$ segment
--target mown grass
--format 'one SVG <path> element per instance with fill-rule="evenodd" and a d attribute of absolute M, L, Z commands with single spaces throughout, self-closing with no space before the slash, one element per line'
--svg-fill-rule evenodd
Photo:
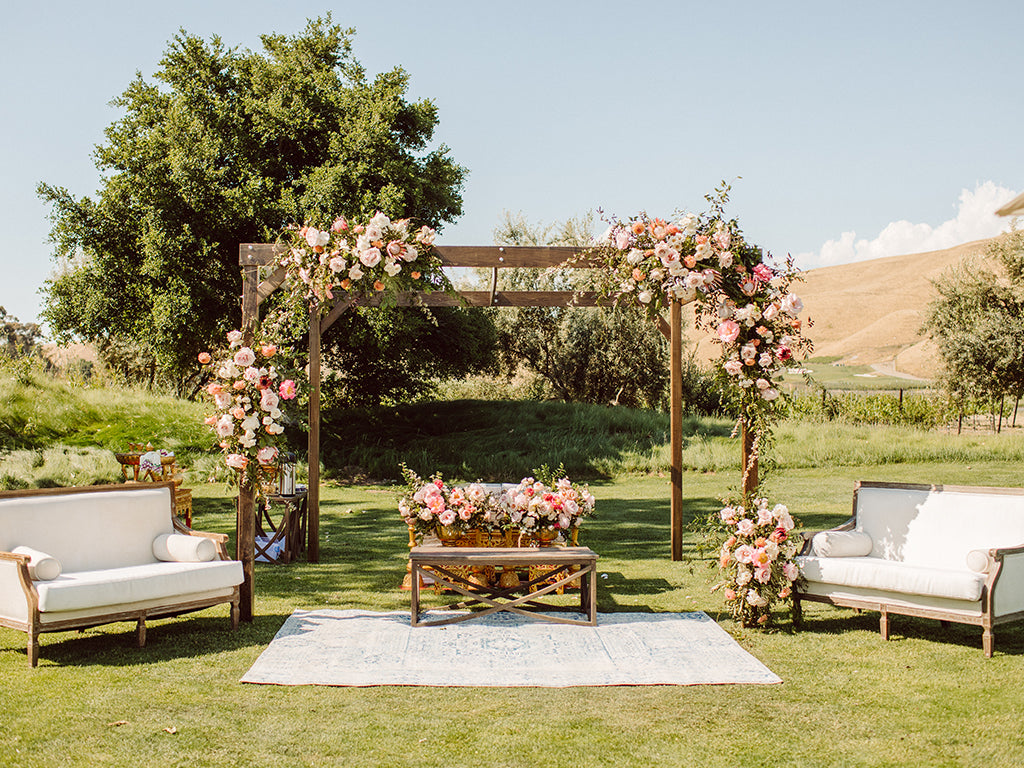
<path fill-rule="evenodd" d="M 406 536 L 395 510 L 395 489 L 386 487 L 325 488 L 320 564 L 257 565 L 256 619 L 232 633 L 223 608 L 151 623 L 147 648 L 136 649 L 130 623 L 43 636 L 40 667 L 27 667 L 22 634 L 0 629 L 0 761 L 10 766 L 87 765 L 301 766 L 338 765 L 369 766 L 751 766 L 1016 765 L 1022 745 L 1019 713 L 1024 705 L 1024 627 L 999 628 L 995 658 L 984 659 L 978 629 L 895 616 L 891 641 L 879 639 L 876 615 L 809 605 L 805 630 L 793 633 L 783 612 L 776 631 L 744 631 L 721 613 L 720 597 L 710 591 L 713 573 L 703 562 L 671 562 L 668 557 L 668 480 L 649 475 L 594 484 L 600 516 L 588 521 L 584 542 L 600 553 L 600 611 L 706 611 L 785 681 L 777 686 L 648 687 L 497 689 L 389 687 L 351 688 L 253 686 L 237 682 L 293 610 L 324 607 L 405 610 L 409 596 L 398 589 L 405 568 Z M 806 522 L 824 526 L 846 518 L 853 481 L 880 468 L 793 469 L 778 476 L 775 489 Z M 966 471 L 956 464 L 900 466 L 887 478 L 1013 484 L 1019 468 L 996 460 Z M 232 533 L 232 502 L 223 485 L 196 488 L 197 526 Z M 728 478 L 715 474 L 685 473 L 687 515 L 711 512 Z"/>
<path fill-rule="evenodd" d="M 256 619 L 232 633 L 223 607 L 151 623 L 147 648 L 136 649 L 130 623 L 43 636 L 40 667 L 28 668 L 22 633 L 0 629 L 0 764 L 15 766 L 111 765 L 266 766 L 566 766 L 850 766 L 1017 765 L 1024 745 L 1024 624 L 997 629 L 995 658 L 984 659 L 979 629 L 895 616 L 891 642 L 880 641 L 876 615 L 807 605 L 805 630 L 793 633 L 784 611 L 772 632 L 743 630 L 724 615 L 708 561 L 670 562 L 666 416 L 547 403 L 524 404 L 467 402 L 430 404 L 357 417 L 330 435 L 332 455 L 384 470 L 404 459 L 424 474 L 441 467 L 453 479 L 514 479 L 535 466 L 564 462 L 572 475 L 588 478 L 598 501 L 598 516 L 587 522 L 583 541 L 600 554 L 599 611 L 705 611 L 785 681 L 778 686 L 638 687 L 546 689 L 256 687 L 237 683 L 293 610 L 323 607 L 404 610 L 409 596 L 398 589 L 406 565 L 406 532 L 397 515 L 395 487 L 327 485 L 323 491 L 320 564 L 256 565 Z M 785 502 L 808 528 L 828 527 L 848 517 L 853 483 L 858 479 L 1020 487 L 1024 439 L 1014 434 L 958 436 L 914 429 L 829 423 L 784 423 L 777 431 L 778 470 L 768 480 L 771 499 Z M 693 419 L 685 429 L 683 486 L 687 519 L 708 515 L 738 483 L 738 446 L 727 420 Z M 97 399 L 107 417 L 79 422 L 110 425 L 109 435 L 131 432 L 119 417 L 155 432 L 168 422 L 148 410 L 157 399 L 113 391 Z M 227 487 L 192 480 L 196 527 L 234 535 L 234 504 Z M 48 451 L 76 455 L 74 447 L 35 444 L 1 458 L 0 474 L 19 456 L 49 464 Z M 189 424 L 166 438 L 202 446 L 208 438 Z M 57 438 L 67 446 L 90 444 L 88 439 L 66 426 Z M 97 445 L 91 429 L 96 464 L 113 445 Z M 685 554 L 696 559 L 695 539 L 686 537 Z M 343 466 L 328 458 L 326 468 L 339 473 Z"/>

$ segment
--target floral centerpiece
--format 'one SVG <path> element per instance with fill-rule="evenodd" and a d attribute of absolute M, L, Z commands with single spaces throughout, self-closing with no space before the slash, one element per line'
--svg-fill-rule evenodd
<path fill-rule="evenodd" d="M 400 290 L 426 292 L 449 289 L 450 285 L 441 268 L 441 258 L 433 248 L 436 232 L 428 226 L 413 227 L 409 219 L 391 220 L 386 214 L 378 212 L 365 223 L 352 222 L 339 215 L 329 227 L 321 229 L 310 225 L 288 227 L 285 237 L 286 251 L 280 256 L 279 263 L 300 286 L 304 286 L 306 300 L 327 308 L 336 291 L 343 291 L 356 296 L 391 295 Z"/>
<path fill-rule="evenodd" d="M 489 529 L 498 525 L 498 509 L 484 487 L 477 482 L 462 487 L 446 484 L 440 473 L 436 473 L 427 482 L 403 465 L 402 471 L 407 483 L 407 492 L 399 499 L 399 512 L 408 525 L 420 534 L 432 534 L 443 528 L 459 534 L 474 528 Z"/>
<path fill-rule="evenodd" d="M 284 378 L 271 360 L 278 354 L 277 346 L 271 343 L 255 343 L 250 346 L 243 344 L 243 332 L 236 330 L 227 334 L 229 349 L 223 356 L 215 359 L 211 353 L 204 352 L 199 355 L 199 362 L 208 367 L 212 379 L 205 389 L 216 410 L 204 420 L 215 432 L 225 458 L 225 464 L 234 471 L 231 479 L 260 492 L 260 468 L 270 470 L 276 468 L 283 440 L 285 414 L 283 408 L 297 397 L 297 385 L 293 378 Z"/>
<path fill-rule="evenodd" d="M 574 528 L 579 528 L 583 518 L 594 514 L 595 499 L 586 486 L 574 485 L 566 476 L 553 481 L 550 486 L 531 477 L 526 477 L 516 486 L 503 492 L 497 501 L 502 514 L 501 518 L 505 527 L 513 526 L 526 533 L 539 535 L 542 539 L 563 534 L 568 541 Z"/>
<path fill-rule="evenodd" d="M 785 505 L 779 504 L 772 507 L 766 498 L 753 498 L 751 503 L 726 505 L 718 515 L 720 522 L 730 533 L 719 550 L 718 565 L 725 579 L 715 587 L 724 589 L 724 597 L 733 617 L 745 627 L 770 624 L 773 604 L 791 598 L 793 582 L 799 578 L 799 570 L 794 560 L 800 548 L 799 539 L 790 535 L 796 524 Z"/>
<path fill-rule="evenodd" d="M 493 495 L 480 483 L 457 486 L 446 484 L 438 472 L 427 482 L 403 465 L 402 472 L 407 484 L 407 492 L 398 500 L 399 511 L 404 520 L 418 534 L 442 533 L 458 535 L 474 529 L 485 531 L 515 531 L 551 541 L 561 533 L 568 539 L 584 518 L 594 513 L 595 501 L 587 486 L 574 484 L 568 478 L 548 479 L 547 484 L 528 476 L 515 486 Z M 551 473 L 544 468 L 536 474 Z"/>

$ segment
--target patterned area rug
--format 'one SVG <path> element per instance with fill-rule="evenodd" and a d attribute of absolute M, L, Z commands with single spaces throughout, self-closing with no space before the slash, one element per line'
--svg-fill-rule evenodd
<path fill-rule="evenodd" d="M 781 683 L 780 679 L 738 644 L 705 613 L 599 613 L 597 627 L 556 624 L 504 612 L 444 627 L 410 627 L 409 612 L 378 613 L 358 610 L 322 610 L 294 612 L 240 682 L 292 685 L 375 686 L 379 685 L 537 687 L 636 685 L 762 684 Z M 425 618 L 434 619 L 450 614 L 432 610 Z"/>

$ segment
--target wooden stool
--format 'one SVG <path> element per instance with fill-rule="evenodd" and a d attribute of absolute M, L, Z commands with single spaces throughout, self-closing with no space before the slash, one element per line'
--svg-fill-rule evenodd
<path fill-rule="evenodd" d="M 191 489 L 179 488 L 175 488 L 175 506 L 176 512 L 179 517 L 184 516 L 186 527 L 192 528 L 192 498 Z"/>

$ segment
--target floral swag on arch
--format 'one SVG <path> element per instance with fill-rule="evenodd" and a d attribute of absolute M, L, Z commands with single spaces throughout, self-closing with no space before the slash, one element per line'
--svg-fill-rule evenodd
<path fill-rule="evenodd" d="M 792 283 L 800 277 L 789 258 L 783 265 L 772 264 L 760 248 L 745 242 L 735 220 L 727 220 L 723 212 L 729 187 L 723 186 L 716 196 L 708 196 L 712 211 L 699 215 L 688 213 L 667 221 L 642 213 L 626 220 L 613 219 L 597 245 L 580 258 L 604 265 L 599 271 L 599 293 L 616 303 L 632 300 L 645 308 L 650 316 L 658 316 L 672 301 L 695 302 L 695 321 L 722 349 L 714 368 L 728 407 L 739 416 L 738 426 L 753 435 L 749 463 L 743 468 L 744 482 L 759 460 L 763 462 L 771 445 L 772 429 L 786 403 L 780 387 L 782 373 L 813 347 L 803 333 L 802 302 L 792 290 Z M 722 589 L 731 614 L 746 627 L 771 623 L 773 604 L 789 599 L 798 571 L 793 560 L 798 550 L 788 536 L 795 524 L 785 505 L 770 506 L 756 488 L 738 502 L 726 501 L 723 509 L 698 526 L 705 546 L 712 545 L 717 552 L 723 579 L 715 588 Z"/>
<path fill-rule="evenodd" d="M 790 287 L 800 276 L 789 259 L 782 265 L 773 264 L 759 247 L 746 243 L 735 220 L 727 220 L 723 212 L 729 187 L 723 186 L 715 196 L 708 195 L 711 211 L 697 215 L 688 212 L 671 221 L 640 214 L 626 220 L 613 219 L 598 243 L 583 254 L 576 266 L 598 264 L 598 291 L 612 303 L 636 301 L 654 318 L 674 301 L 695 302 L 696 323 L 722 348 L 715 370 L 730 409 L 739 415 L 739 424 L 753 436 L 750 464 L 744 468 L 745 479 L 755 462 L 767 459 L 774 424 L 786 400 L 779 387 L 782 373 L 813 346 L 803 334 L 802 302 Z M 290 226 L 283 233 L 284 250 L 277 264 L 288 271 L 290 291 L 286 303 L 291 309 L 327 313 L 338 297 L 395 303 L 398 292 L 453 291 L 434 246 L 435 230 L 378 213 L 362 224 L 338 215 L 328 227 Z M 795 524 L 784 505 L 771 506 L 754 491 L 711 516 L 702 530 L 706 541 L 714 540 L 724 578 L 720 584 L 732 615 L 746 627 L 769 624 L 773 605 L 789 598 L 797 572 L 793 559 L 796 549 L 787 536 Z M 281 436 L 264 429 L 249 430 L 266 381 L 277 373 L 270 367 L 257 368 L 238 365 L 210 385 L 219 413 L 208 422 L 217 432 L 228 463 L 251 482 L 260 463 L 276 448 Z"/>

